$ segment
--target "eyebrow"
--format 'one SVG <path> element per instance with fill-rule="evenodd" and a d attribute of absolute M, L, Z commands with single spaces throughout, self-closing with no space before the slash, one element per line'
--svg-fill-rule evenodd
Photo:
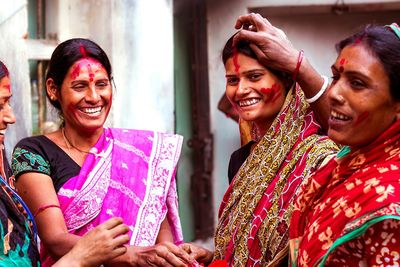
<path fill-rule="evenodd" d="M 263 69 L 251 69 L 253 70 L 243 71 L 242 74 L 246 75 L 251 73 L 260 71 L 264 72 L 267 70 Z M 224 75 L 227 77 L 237 76 L 236 75 L 236 71 L 235 74 L 230 74 Z"/>
<path fill-rule="evenodd" d="M 358 71 L 344 71 L 346 74 L 351 75 L 361 76 L 362 78 L 367 80 L 369 81 L 373 80 L 371 78 L 364 74 Z M 339 72 L 339 70 L 334 64 L 333 66 L 332 64 L 331 69 L 333 69 L 337 72 Z"/>
<path fill-rule="evenodd" d="M 88 83 L 90 81 L 86 80 L 75 80 L 71 82 L 72 86 L 74 84 L 84 83 Z M 106 81 L 108 82 L 111 81 L 107 78 L 102 78 L 94 81 L 97 81 L 95 82 L 102 81 Z"/>

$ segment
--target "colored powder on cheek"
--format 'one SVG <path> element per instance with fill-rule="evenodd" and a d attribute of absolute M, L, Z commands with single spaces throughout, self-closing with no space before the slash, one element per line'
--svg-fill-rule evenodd
<path fill-rule="evenodd" d="M 271 101 L 273 103 L 274 102 L 282 95 L 281 92 L 279 92 L 275 93 L 275 94 Z"/>
<path fill-rule="evenodd" d="M 365 111 L 367 112 L 363 112 L 357 119 L 353 126 L 354 127 L 358 126 L 360 124 L 368 118 L 369 114 L 369 112 Z"/>
<path fill-rule="evenodd" d="M 7 90 L 7 92 L 11 93 L 11 85 L 7 84 L 2 87 L 0 88 Z"/>
<path fill-rule="evenodd" d="M 240 65 L 238 63 L 238 52 L 236 48 L 234 48 L 233 53 L 233 61 L 235 69 L 235 73 L 239 74 Z"/>
<path fill-rule="evenodd" d="M 75 65 L 75 67 L 71 73 L 71 79 L 75 79 L 79 76 L 81 67 L 79 63 L 76 67 Z"/>
<path fill-rule="evenodd" d="M 274 103 L 281 95 L 280 88 L 281 90 L 281 85 L 277 84 L 273 84 L 271 88 L 262 88 L 260 91 L 264 93 L 268 96 L 267 100 L 264 102 L 267 103 L 269 102 Z"/>
<path fill-rule="evenodd" d="M 82 45 L 80 45 L 79 50 L 80 48 L 80 53 L 81 53 L 83 57 L 87 57 L 87 53 L 85 47 Z"/>

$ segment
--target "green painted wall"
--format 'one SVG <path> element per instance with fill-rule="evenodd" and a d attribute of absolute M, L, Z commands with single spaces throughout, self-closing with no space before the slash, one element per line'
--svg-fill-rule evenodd
<path fill-rule="evenodd" d="M 188 45 L 187 38 L 187 24 L 184 17 L 179 14 L 174 14 L 174 75 L 175 97 L 175 132 L 184 136 L 184 140 L 181 157 L 178 167 L 177 178 L 177 182 L 180 210 L 180 216 L 182 224 L 185 241 L 193 241 L 195 236 L 194 231 L 193 213 L 191 204 L 190 179 L 193 173 L 192 156 L 192 149 L 188 147 L 187 142 L 192 136 L 191 104 L 190 85 L 190 66 Z"/>

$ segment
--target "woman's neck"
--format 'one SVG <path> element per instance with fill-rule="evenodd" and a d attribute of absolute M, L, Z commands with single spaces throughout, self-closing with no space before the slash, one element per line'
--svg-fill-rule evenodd
<path fill-rule="evenodd" d="M 254 141 L 259 142 L 261 139 L 267 132 L 271 126 L 272 124 L 272 122 L 254 122 L 252 131 L 252 137 Z"/>
<path fill-rule="evenodd" d="M 72 128 L 67 125 L 65 125 L 62 130 L 67 146 L 70 146 L 82 151 L 89 151 L 97 142 L 103 132 L 104 128 L 100 128 L 94 131 L 86 132 L 79 132 Z"/>

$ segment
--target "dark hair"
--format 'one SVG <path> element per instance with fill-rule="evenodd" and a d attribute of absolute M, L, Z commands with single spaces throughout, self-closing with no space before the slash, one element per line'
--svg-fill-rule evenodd
<path fill-rule="evenodd" d="M 360 44 L 365 46 L 382 64 L 390 80 L 390 90 L 392 97 L 396 100 L 400 100 L 400 38 L 387 26 L 378 26 L 369 24 L 364 27 L 364 29 L 345 39 L 336 44 L 336 49 L 339 54 L 346 46 L 354 44 Z"/>
<path fill-rule="evenodd" d="M 108 76 L 111 82 L 112 76 L 112 68 L 109 60 L 106 54 L 100 46 L 94 42 L 88 39 L 80 38 L 74 38 L 65 41 L 58 45 L 52 54 L 46 75 L 46 80 L 52 78 L 57 88 L 57 90 L 61 90 L 61 86 L 68 71 L 71 66 L 77 61 L 83 58 L 92 58 L 100 62 L 107 72 Z M 59 102 L 56 100 L 52 101 L 47 93 L 47 98 L 53 106 L 59 110 L 61 109 Z"/>
<path fill-rule="evenodd" d="M 9 76 L 9 72 L 5 64 L 1 61 L 0 62 L 0 79 L 2 79 L 4 77 Z"/>
<path fill-rule="evenodd" d="M 225 65 L 229 58 L 233 57 L 235 53 L 240 53 L 252 58 L 258 60 L 258 57 L 250 46 L 250 42 L 246 40 L 241 40 L 237 43 L 235 47 L 233 45 L 233 41 L 234 37 L 238 32 L 229 38 L 229 39 L 226 43 L 223 49 L 222 54 L 222 60 L 224 65 Z M 286 87 L 286 91 L 288 91 L 293 83 L 292 79 L 291 79 L 290 75 L 284 72 L 272 69 L 267 66 L 264 65 L 265 69 L 266 68 L 275 75 L 281 80 L 283 81 Z"/>

